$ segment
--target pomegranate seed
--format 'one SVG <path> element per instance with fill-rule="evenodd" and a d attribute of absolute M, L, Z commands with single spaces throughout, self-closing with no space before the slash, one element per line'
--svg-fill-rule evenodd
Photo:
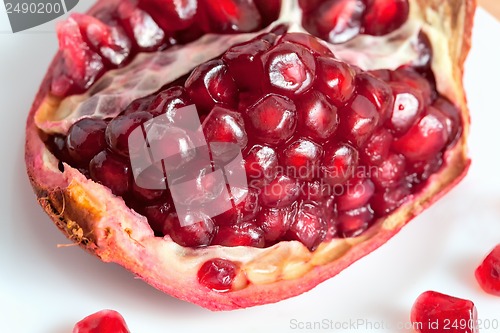
<path fill-rule="evenodd" d="M 401 83 L 391 83 L 390 85 L 393 91 L 393 95 L 395 100 L 392 115 L 387 125 L 387 127 L 393 131 L 397 135 L 405 134 L 417 120 L 424 110 L 424 104 L 422 96 L 420 92 Z"/>
<path fill-rule="evenodd" d="M 483 261 L 480 266 L 476 269 L 475 274 L 477 280 L 482 289 L 486 292 L 493 295 L 500 296 L 500 245 L 497 245 L 488 255 Z"/>
<path fill-rule="evenodd" d="M 385 189 L 380 192 L 375 193 L 371 200 L 370 205 L 372 209 L 373 209 L 377 216 L 384 216 L 390 213 L 396 209 L 401 206 L 411 193 L 411 190 L 408 184 L 402 184 L 395 187 Z"/>
<path fill-rule="evenodd" d="M 248 192 L 243 200 L 235 205 L 232 209 L 227 211 L 224 213 L 213 218 L 214 222 L 219 226 L 229 226 L 237 224 L 241 222 L 247 222 L 255 218 L 260 208 L 259 203 L 259 199 L 258 191 L 256 188 L 248 187 Z"/>
<path fill-rule="evenodd" d="M 430 83 L 423 77 L 412 68 L 404 67 L 400 68 L 393 72 L 391 72 L 391 80 L 397 82 L 403 83 L 407 86 L 412 88 L 420 92 L 423 98 L 425 105 L 429 105 L 435 97 L 433 94 L 433 90 Z"/>
<path fill-rule="evenodd" d="M 144 10 L 151 15 L 161 28 L 167 31 L 177 31 L 186 29 L 193 24 L 198 8 L 198 0 L 138 0 L 138 7 Z"/>
<path fill-rule="evenodd" d="M 261 210 L 256 219 L 256 224 L 263 230 L 265 239 L 268 244 L 271 244 L 283 238 L 287 232 L 292 222 L 295 218 L 296 214 L 296 206 L 295 204 L 290 207 L 280 209 L 272 208 L 266 208 Z"/>
<path fill-rule="evenodd" d="M 117 312 L 113 310 L 102 310 L 98 312 L 86 317 L 77 323 L 74 327 L 72 332 L 75 333 L 129 333 L 129 330 L 125 322 L 123 317 Z"/>
<path fill-rule="evenodd" d="M 315 61 L 313 55 L 305 48 L 301 45 L 292 43 L 284 42 L 275 46 L 261 57 L 265 72 L 271 86 L 279 92 L 292 96 L 300 94 L 311 88 L 314 82 L 316 67 Z"/>
<path fill-rule="evenodd" d="M 49 135 L 44 141 L 51 153 L 57 158 L 61 161 L 68 163 L 72 162 L 67 147 L 66 141 L 67 141 L 65 136 L 57 134 L 53 135 Z"/>
<path fill-rule="evenodd" d="M 343 184 L 352 177 L 355 170 L 358 165 L 358 154 L 357 150 L 348 144 L 337 144 L 326 150 L 323 160 L 323 178 L 328 184 L 333 185 Z"/>
<path fill-rule="evenodd" d="M 289 206 L 292 203 L 297 199 L 300 193 L 300 189 L 299 185 L 297 181 L 285 175 L 279 175 L 267 185 L 262 188 L 260 195 L 260 201 L 265 205 L 269 207 L 273 207 L 277 208 Z"/>
<path fill-rule="evenodd" d="M 249 246 L 254 247 L 261 248 L 265 246 L 265 241 L 264 237 L 263 232 L 259 227 L 253 224 L 249 223 L 244 223 L 235 225 L 221 227 L 213 240 L 212 245 L 219 245 L 231 247 L 242 246 Z"/>
<path fill-rule="evenodd" d="M 380 69 L 376 70 L 372 70 L 367 72 L 367 74 L 369 74 L 379 79 L 380 80 L 384 81 L 384 83 L 391 81 L 391 71 L 386 69 Z"/>
<path fill-rule="evenodd" d="M 205 1 L 199 2 L 200 5 L 199 12 L 204 14 L 200 24 L 206 32 L 224 33 L 235 32 L 250 32 L 255 30 L 262 25 L 262 18 L 258 10 L 253 1 L 243 0 L 220 0 L 218 1 Z"/>
<path fill-rule="evenodd" d="M 313 36 L 307 34 L 299 33 L 287 33 L 280 38 L 279 43 L 288 42 L 298 44 L 303 46 L 311 53 L 316 56 L 324 56 L 333 57 L 333 54 L 331 50 L 319 40 Z"/>
<path fill-rule="evenodd" d="M 366 13 L 363 19 L 363 23 L 364 33 L 377 36 L 385 35 L 396 30 L 400 27 L 407 21 L 409 14 L 409 5 L 408 0 L 368 0 L 367 3 Z"/>
<path fill-rule="evenodd" d="M 427 291 L 420 295 L 415 302 L 411 311 L 411 320 L 418 333 L 442 333 L 446 332 L 453 333 L 478 333 L 477 324 L 477 312 L 473 302 L 432 291 Z M 456 323 L 459 325 L 453 325 L 449 323 Z"/>
<path fill-rule="evenodd" d="M 210 245 L 216 232 L 216 228 L 212 220 L 207 216 L 200 214 L 191 214 L 186 216 L 184 221 L 187 225 L 182 225 L 177 215 L 173 214 L 169 216 L 169 217 L 166 223 L 170 225 L 166 227 L 170 229 L 170 235 L 173 240 L 180 245 L 183 246 L 196 248 Z"/>
<path fill-rule="evenodd" d="M 356 209 L 343 212 L 339 213 L 338 218 L 338 223 L 337 225 L 338 231 L 343 237 L 348 238 L 360 236 L 363 232 L 367 230 L 369 226 L 373 219 L 373 213 L 371 209 L 367 207 L 362 207 Z"/>
<path fill-rule="evenodd" d="M 323 213 L 321 209 L 316 205 L 312 203 L 302 203 L 298 209 L 295 220 L 291 223 L 290 227 L 286 235 L 288 240 L 295 240 L 299 241 L 307 247 L 310 251 L 314 251 L 324 239 L 326 235 L 326 224 L 322 217 Z"/>
<path fill-rule="evenodd" d="M 278 19 L 281 9 L 282 4 L 281 0 L 253 0 L 259 10 L 263 19 L 264 26 L 266 26 Z"/>
<path fill-rule="evenodd" d="M 376 171 L 370 174 L 372 180 L 377 186 L 381 188 L 385 188 L 392 187 L 396 185 L 404 178 L 405 174 L 406 161 L 401 155 L 395 154 L 391 154 L 377 167 Z"/>
<path fill-rule="evenodd" d="M 321 3 L 316 9 L 309 14 L 304 15 L 303 24 L 306 30 L 315 35 L 334 44 L 347 42 L 359 34 L 361 29 L 361 21 L 365 8 L 363 1 L 359 0 L 329 0 Z M 309 3 L 306 8 L 310 6 Z"/>
<path fill-rule="evenodd" d="M 245 164 L 247 176 L 250 178 L 250 185 L 260 187 L 258 185 L 266 183 L 274 179 L 277 172 L 278 164 L 278 159 L 275 150 L 266 146 L 255 145 L 248 153 L 248 154 L 245 158 Z"/>
<path fill-rule="evenodd" d="M 394 99 L 391 88 L 387 83 L 380 79 L 371 75 L 364 73 L 362 73 L 356 76 L 356 89 L 358 94 L 363 96 L 371 101 L 376 108 L 380 119 L 380 124 L 385 123 L 391 116 L 394 104 Z"/>
<path fill-rule="evenodd" d="M 66 145 L 69 155 L 73 161 L 82 166 L 87 165 L 92 158 L 98 153 L 105 148 L 106 144 L 105 137 L 105 132 L 107 124 L 105 120 L 99 119 L 84 118 L 73 124 L 69 129 L 66 141 Z"/>
<path fill-rule="evenodd" d="M 116 196 L 121 196 L 127 193 L 129 189 L 131 180 L 131 175 L 130 166 L 118 157 L 113 155 L 107 151 L 103 151 L 98 154 L 90 161 L 89 168 L 90 175 L 93 180 L 100 183 L 110 189 Z"/>
<path fill-rule="evenodd" d="M 347 139 L 357 147 L 361 147 L 377 128 L 379 121 L 379 115 L 375 106 L 369 99 L 361 95 L 357 95 L 343 108 L 339 111 L 340 117 L 340 122 L 342 131 Z"/>
<path fill-rule="evenodd" d="M 203 128 L 207 142 L 220 142 L 235 143 L 244 148 L 248 142 L 248 138 L 245 130 L 243 118 L 240 113 L 220 107 L 216 106 L 212 110 L 204 122 Z"/>
<path fill-rule="evenodd" d="M 427 71 L 430 67 L 433 55 L 432 47 L 429 39 L 427 35 L 422 31 L 420 31 L 418 37 L 416 41 L 412 43 L 413 48 L 415 49 L 418 54 L 417 59 L 412 62 L 411 66 L 420 71 Z"/>
<path fill-rule="evenodd" d="M 287 172 L 290 177 L 297 178 L 305 180 L 309 180 L 318 176 L 318 172 L 322 155 L 322 148 L 313 142 L 305 139 L 300 139 L 288 145 L 283 154 L 283 165 L 287 167 Z"/>
<path fill-rule="evenodd" d="M 127 106 L 123 112 L 124 115 L 126 115 L 137 112 L 142 111 L 146 111 L 149 109 L 152 102 L 155 98 L 155 96 L 146 96 L 148 97 L 141 98 L 134 101 Z"/>
<path fill-rule="evenodd" d="M 299 126 L 302 132 L 313 139 L 321 142 L 329 139 L 335 133 L 339 121 L 336 107 L 329 102 L 325 95 L 318 91 L 310 91 L 297 101 L 297 109 L 299 113 Z"/>
<path fill-rule="evenodd" d="M 147 218 L 148 222 L 155 233 L 162 235 L 168 235 L 170 232 L 172 225 L 171 225 L 169 216 L 174 212 L 174 207 L 172 203 L 168 201 L 156 204 L 144 207 L 144 214 Z"/>
<path fill-rule="evenodd" d="M 141 178 L 146 177 L 150 178 L 144 181 L 150 184 L 155 183 L 159 185 L 165 189 L 149 189 L 141 187 L 134 181 L 132 183 L 131 193 L 135 196 L 134 197 L 144 202 L 151 202 L 157 200 L 161 198 L 166 194 L 167 182 L 166 178 L 161 179 L 157 179 L 156 175 L 163 174 L 163 170 L 155 170 L 155 172 L 149 172 L 148 173 L 149 169 L 141 174 Z M 156 167 L 156 165 L 152 167 Z M 160 165 L 157 166 L 161 167 Z"/>
<path fill-rule="evenodd" d="M 365 163 L 373 165 L 380 165 L 389 155 L 391 144 L 393 141 L 393 135 L 387 130 L 382 128 L 375 132 L 372 136 L 361 151 L 361 157 Z"/>
<path fill-rule="evenodd" d="M 460 112 L 458 108 L 450 102 L 444 98 L 440 97 L 433 103 L 432 107 L 437 111 L 441 113 L 446 119 L 445 123 L 449 139 L 449 143 L 455 140 L 460 131 L 459 130 L 461 123 Z"/>
<path fill-rule="evenodd" d="M 277 144 L 281 144 L 288 140 L 293 134 L 295 130 L 297 121 L 296 112 L 296 108 L 293 102 L 285 97 L 273 94 L 269 94 L 247 109 L 246 114 L 249 120 L 250 128 L 256 132 L 258 138 L 266 143 Z"/>
<path fill-rule="evenodd" d="M 329 97 L 332 103 L 338 107 L 342 106 L 350 99 L 354 92 L 355 86 L 354 87 L 355 73 L 354 71 L 350 66 L 329 57 L 319 57 L 317 60 L 318 65 L 317 74 L 317 85 L 319 90 L 328 97 Z"/>
<path fill-rule="evenodd" d="M 148 103 L 149 107 L 148 106 L 147 110 L 154 118 L 165 113 L 171 120 L 175 116 L 176 110 L 187 106 L 192 104 L 185 89 L 179 86 L 175 86 L 160 92 L 153 100 L 154 101 Z"/>
<path fill-rule="evenodd" d="M 233 108 L 237 106 L 237 88 L 233 79 L 228 72 L 228 68 L 222 60 L 212 60 L 197 67 L 191 74 L 187 80 L 185 86 L 189 93 L 192 100 L 200 110 L 208 113 L 216 104 L 221 104 L 228 107 Z"/>
<path fill-rule="evenodd" d="M 121 115 L 111 121 L 108 125 L 106 131 L 106 141 L 109 147 L 115 152 L 123 156 L 128 157 L 129 155 L 129 146 L 128 142 L 129 136 L 135 129 L 152 118 L 151 114 L 147 112 L 137 112 L 126 115 Z"/>
<path fill-rule="evenodd" d="M 428 113 L 403 136 L 395 140 L 392 146 L 394 150 L 402 154 L 408 159 L 412 161 L 421 161 L 430 159 L 441 151 L 445 146 L 448 140 L 448 134 L 445 127 L 446 121 L 440 113 L 434 111 L 432 107 L 429 106 Z"/>
<path fill-rule="evenodd" d="M 199 270 L 197 275 L 199 283 L 204 286 L 215 291 L 221 292 L 225 292 L 230 291 L 239 269 L 237 265 L 233 262 L 228 260 L 219 258 L 215 258 L 208 261 L 203 264 Z"/>
<path fill-rule="evenodd" d="M 439 170 L 443 163 L 443 157 L 442 153 L 440 153 L 428 160 L 415 162 L 408 167 L 409 176 L 412 180 L 412 182 L 417 184 L 426 181 L 428 178 Z"/>
<path fill-rule="evenodd" d="M 369 202 L 375 191 L 375 187 L 373 183 L 370 179 L 360 178 L 353 178 L 344 185 L 344 189 L 343 193 L 336 198 L 337 206 L 338 211 L 344 211 L 351 210 L 365 206 Z"/>
<path fill-rule="evenodd" d="M 138 8 L 130 1 L 120 1 L 117 11 L 120 19 L 128 35 L 133 37 L 135 44 L 135 48 L 140 51 L 155 51 L 161 48 L 165 43 L 166 35 L 164 31 L 158 26 L 156 22 L 148 13 L 153 13 L 144 11 Z"/>
<path fill-rule="evenodd" d="M 270 49 L 271 45 L 268 41 L 260 39 L 255 39 L 232 47 L 224 54 L 223 59 L 228 66 L 229 72 L 240 89 L 246 90 L 249 89 L 258 89 L 260 85 L 265 79 L 265 76 L 259 56 Z"/>

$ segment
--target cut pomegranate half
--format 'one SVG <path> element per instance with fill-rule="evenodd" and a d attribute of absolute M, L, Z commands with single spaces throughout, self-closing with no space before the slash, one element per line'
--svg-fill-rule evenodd
<path fill-rule="evenodd" d="M 143 0 L 137 8 L 134 1 L 101 0 L 84 16 L 73 16 L 59 27 L 60 47 L 28 117 L 25 157 L 29 176 L 42 207 L 67 236 L 106 262 L 117 262 L 155 287 L 174 296 L 214 310 L 227 310 L 274 302 L 300 294 L 331 277 L 386 242 L 423 209 L 443 195 L 465 175 L 469 164 L 466 149 L 469 117 L 461 79 L 464 61 L 469 49 L 474 2 L 469 0 L 438 3 L 431 1 L 313 1 L 301 10 L 288 1 L 223 0 L 217 3 L 206 0 L 175 1 Z M 312 13 L 326 7 L 334 20 L 318 36 L 329 30 L 368 31 L 375 36 L 354 34 L 331 44 L 305 33 L 287 33 L 288 28 L 306 20 L 325 28 Z M 402 22 L 394 22 L 394 8 L 412 8 Z M 431 19 L 451 13 L 465 20 Z M 267 27 L 282 6 L 281 18 Z M 419 47 L 425 39 L 428 52 Z M 380 45 L 380 52 L 374 52 L 372 45 Z"/>

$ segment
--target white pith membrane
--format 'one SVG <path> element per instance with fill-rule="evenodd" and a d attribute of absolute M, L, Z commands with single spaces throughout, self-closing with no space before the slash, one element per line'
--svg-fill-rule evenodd
<path fill-rule="evenodd" d="M 89 240 L 87 247 L 105 261 L 117 262 L 135 273 L 154 286 L 173 295 L 212 309 L 229 309 L 276 301 L 284 297 L 271 297 L 273 286 L 283 281 L 306 278 L 317 282 L 307 286 L 299 286 L 286 297 L 290 297 L 305 291 L 341 270 L 388 239 L 413 217 L 426 207 L 429 199 L 443 194 L 442 189 L 453 182 L 467 168 L 464 148 L 465 134 L 458 143 L 445 154 L 443 168 L 429 179 L 426 186 L 407 200 L 402 206 L 388 216 L 375 222 L 373 226 L 359 237 L 333 240 L 323 243 L 312 253 L 299 241 L 282 242 L 267 248 L 209 246 L 201 249 L 185 248 L 172 241 L 169 236 L 155 237 L 146 218 L 129 209 L 121 198 L 113 195 L 109 189 L 88 179 L 77 170 L 66 164 L 62 173 L 58 168 L 58 160 L 45 148 L 42 154 L 42 165 L 49 178 L 63 178 L 65 207 L 54 207 L 65 216 L 67 233 L 78 241 Z M 219 56 L 231 46 L 251 39 L 259 33 L 221 36 L 207 35 L 190 44 L 161 52 L 140 54 L 124 68 L 107 72 L 86 94 L 69 97 L 61 101 L 48 95 L 35 114 L 35 124 L 42 132 L 66 134 L 73 123 L 85 116 L 98 116 L 115 117 L 133 100 L 151 94 L 166 84 L 188 73 L 198 65 Z M 453 31 L 450 19 L 445 19 L 447 6 L 438 1 L 432 1 L 441 12 L 421 5 L 422 0 L 410 0 L 410 18 L 404 26 L 389 35 L 378 37 L 361 35 L 343 45 L 329 45 L 336 57 L 365 70 L 383 68 L 394 69 L 417 57 L 411 43 L 416 41 L 419 31 L 425 32 L 430 39 L 434 54 L 432 68 L 436 78 L 438 91 L 465 110 L 466 106 L 461 81 L 454 66 L 459 62 L 463 31 Z M 240 270 L 229 293 L 217 293 L 198 284 L 197 273 L 202 264 L 211 258 L 223 258 L 239 263 Z M 300 27 L 301 13 L 296 0 L 284 0 L 281 18 L 271 26 L 289 22 L 291 31 L 305 31 Z M 466 8 L 464 0 L 456 19 L 456 29 L 464 29 Z M 338 264 L 331 274 L 321 267 Z M 456 37 L 456 50 L 451 50 L 449 40 Z M 468 121 L 463 121 L 463 132 L 468 133 Z M 382 238 L 375 243 L 370 241 L 378 235 Z M 366 249 L 352 252 L 353 247 Z M 91 226 L 82 226 L 91 220 Z M 261 288 L 252 290 L 253 285 Z M 89 230 L 90 234 L 81 233 Z"/>

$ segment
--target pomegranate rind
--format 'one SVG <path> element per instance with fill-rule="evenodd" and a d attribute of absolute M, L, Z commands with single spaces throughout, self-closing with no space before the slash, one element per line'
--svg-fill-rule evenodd
<path fill-rule="evenodd" d="M 422 20 L 434 29 L 438 29 L 447 36 L 449 54 L 435 54 L 434 72 L 438 71 L 439 57 L 448 57 L 452 64 L 452 82 L 438 82 L 438 90 L 460 107 L 463 123 L 463 132 L 456 145 L 445 154 L 445 163 L 438 173 L 434 174 L 423 188 L 389 216 L 376 222 L 366 233 L 357 238 L 339 239 L 323 243 L 313 252 L 309 252 L 300 242 L 283 242 L 269 248 L 261 249 L 241 247 L 229 248 L 214 246 L 203 249 L 184 248 L 174 243 L 169 237 L 161 238 L 155 237 L 145 218 L 127 207 L 121 198 L 113 196 L 109 190 L 87 179 L 78 171 L 65 164 L 63 173 L 58 168 L 59 162 L 45 147 L 35 122 L 35 115 L 42 110 L 49 111 L 57 106 L 60 101 L 49 94 L 51 74 L 56 61 L 52 63 L 35 99 L 27 120 L 25 158 L 28 175 L 39 203 L 60 230 L 70 239 L 92 254 L 104 261 L 118 263 L 159 290 L 178 298 L 212 310 L 231 310 L 275 302 L 301 294 L 332 277 L 385 243 L 396 234 L 411 220 L 456 185 L 465 175 L 470 164 L 467 154 L 467 135 L 470 122 L 465 93 L 462 85 L 463 65 L 470 48 L 473 19 L 476 4 L 475 0 L 446 0 L 414 0 L 413 5 L 419 6 L 423 15 Z M 245 281 L 233 284 L 233 290 L 224 294 L 209 290 L 198 283 L 196 273 L 205 261 L 220 257 L 240 263 L 242 278 L 234 281 Z M 106 1 L 100 1 L 90 11 L 94 11 Z"/>

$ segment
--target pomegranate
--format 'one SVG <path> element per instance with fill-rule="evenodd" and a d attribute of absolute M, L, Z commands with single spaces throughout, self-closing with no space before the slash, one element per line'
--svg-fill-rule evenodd
<path fill-rule="evenodd" d="M 432 291 L 427 291 L 420 295 L 415 302 L 411 311 L 411 318 L 412 324 L 416 332 L 421 333 L 442 333 L 446 332 L 459 333 L 478 333 L 477 311 L 473 302 Z"/>
<path fill-rule="evenodd" d="M 271 1 L 146 0 L 138 1 L 99 0 L 86 15 L 74 15 L 58 26 L 60 48 L 38 93 L 27 121 L 26 162 L 29 177 L 41 205 L 65 235 L 105 262 L 117 262 L 158 289 L 212 310 L 227 310 L 274 302 L 305 292 L 385 243 L 412 219 L 464 177 L 469 165 L 466 148 L 469 119 L 462 79 L 463 64 L 469 49 L 474 1 L 359 0 Z M 134 156 L 152 159 L 159 152 L 162 160 L 137 171 Z M 154 124 L 159 119 L 181 125 L 174 128 Z M 146 142 L 134 145 L 137 134 Z M 142 184 L 143 180 L 155 182 L 153 187 Z"/>
<path fill-rule="evenodd" d="M 73 333 L 129 333 L 129 330 L 125 322 L 123 317 L 117 312 L 113 310 L 102 310 L 86 317 L 77 323 L 73 329 Z"/>
<path fill-rule="evenodd" d="M 493 295 L 500 296 L 500 245 L 497 245 L 488 255 L 479 266 L 476 270 L 475 275 L 478 282 L 482 289 L 486 292 Z"/>

